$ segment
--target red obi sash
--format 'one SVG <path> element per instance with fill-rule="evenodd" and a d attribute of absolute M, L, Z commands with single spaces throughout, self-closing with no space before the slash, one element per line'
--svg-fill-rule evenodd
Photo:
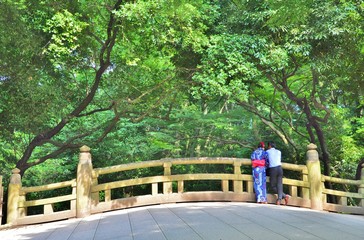
<path fill-rule="evenodd" d="M 259 166 L 263 166 L 264 168 L 265 164 L 265 160 L 252 160 L 252 167 L 254 167 L 254 168 Z"/>

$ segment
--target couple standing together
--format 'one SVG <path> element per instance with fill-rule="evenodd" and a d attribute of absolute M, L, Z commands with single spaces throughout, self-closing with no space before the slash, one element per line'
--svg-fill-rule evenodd
<path fill-rule="evenodd" d="M 283 192 L 283 185 L 282 181 L 283 175 L 283 170 L 281 166 L 281 151 L 277 150 L 274 142 L 268 142 L 268 148 L 269 149 L 265 150 L 264 142 L 259 142 L 258 147 L 251 155 L 253 173 L 254 189 L 257 203 L 267 203 L 266 175 L 266 169 L 270 168 L 269 169 L 270 183 L 272 191 L 278 195 L 276 203 L 278 205 L 280 205 L 283 198 L 285 201 L 285 205 L 288 205 L 289 195 Z"/>

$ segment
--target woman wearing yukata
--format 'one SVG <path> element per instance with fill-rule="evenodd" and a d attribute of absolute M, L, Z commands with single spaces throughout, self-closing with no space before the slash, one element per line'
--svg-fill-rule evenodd
<path fill-rule="evenodd" d="M 266 204 L 267 202 L 266 178 L 266 164 L 268 161 L 268 155 L 264 148 L 264 142 L 260 142 L 257 149 L 251 154 L 252 166 L 252 170 L 254 186 L 254 189 L 256 197 L 256 202 Z"/>

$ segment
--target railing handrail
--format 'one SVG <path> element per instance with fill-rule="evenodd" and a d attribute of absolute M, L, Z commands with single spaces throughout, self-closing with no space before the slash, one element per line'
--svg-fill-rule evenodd
<path fill-rule="evenodd" d="M 4 176 L 0 175 L 0 226 L 2 222 L 3 213 L 2 215 L 3 209 L 3 198 L 4 194 L 3 181 L 3 177 Z"/>
<path fill-rule="evenodd" d="M 237 161 L 237 162 L 241 162 L 242 165 L 247 165 L 247 166 L 251 164 L 251 160 L 246 158 L 238 158 L 216 157 L 194 157 L 190 158 L 165 158 L 158 160 L 154 160 L 138 162 L 123 164 L 100 168 L 96 168 L 92 171 L 98 175 L 108 174 L 122 171 L 138 169 L 142 168 L 159 167 L 163 166 L 164 163 L 170 162 L 174 165 L 193 164 L 232 164 Z"/>
<path fill-rule="evenodd" d="M 322 178 L 324 182 L 326 182 L 325 181 L 334 183 L 345 184 L 359 186 L 363 184 L 364 183 L 363 180 L 357 180 L 345 179 L 329 176 L 322 175 Z"/>
<path fill-rule="evenodd" d="M 75 186 L 76 182 L 76 178 L 71 180 L 61 182 L 48 184 L 36 186 L 28 187 L 22 187 L 21 191 L 21 195 L 25 195 L 27 193 L 36 192 L 40 192 L 45 191 L 58 189 L 62 188 Z"/>

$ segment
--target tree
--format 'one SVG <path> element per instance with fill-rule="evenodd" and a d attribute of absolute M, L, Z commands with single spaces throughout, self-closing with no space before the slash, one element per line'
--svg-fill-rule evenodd
<path fill-rule="evenodd" d="M 211 37 L 210 45 L 204 53 L 200 71 L 195 75 L 195 80 L 200 83 L 200 95 L 227 95 L 237 103 L 254 113 L 285 143 L 290 145 L 297 149 L 299 144 L 312 142 L 317 144 L 321 151 L 321 159 L 324 165 L 324 175 L 330 175 L 331 165 L 331 158 L 328 143 L 332 141 L 328 137 L 327 124 L 334 121 L 333 110 L 338 104 L 345 105 L 344 99 L 349 95 L 354 96 L 358 91 L 348 88 L 347 81 L 355 81 L 363 76 L 360 65 L 350 63 L 355 58 L 362 58 L 361 45 L 363 39 L 362 31 L 358 31 L 355 27 L 362 21 L 362 5 L 354 1 L 335 2 L 321 1 L 310 1 L 302 2 L 292 0 L 278 3 L 274 1 L 261 1 L 233 2 L 220 1 L 225 6 L 223 16 L 227 18 L 218 22 L 215 35 Z M 348 74 L 341 71 L 347 66 L 352 66 L 357 74 Z M 338 146 L 337 141 L 333 148 Z M 339 132 L 340 128 L 334 131 Z"/>
<path fill-rule="evenodd" d="M 1 33 L 0 92 L 0 140 L 5 146 L 0 153 L 24 172 L 31 167 L 52 159 L 65 158 L 68 152 L 85 144 L 94 149 L 104 149 L 108 146 L 121 146 L 111 141 L 122 136 L 135 136 L 136 142 L 147 141 L 153 145 L 145 154 L 159 158 L 167 155 L 184 156 L 219 154 L 237 155 L 235 148 L 229 148 L 225 143 L 250 148 L 250 143 L 273 136 L 278 136 L 293 162 L 302 162 L 306 143 L 313 142 L 319 145 L 326 175 L 330 173 L 333 161 L 345 156 L 348 163 L 357 160 L 361 152 L 349 158 L 345 153 L 361 140 L 363 103 L 361 90 L 363 73 L 363 5 L 354 1 L 337 2 L 318 0 L 303 1 L 290 0 L 282 2 L 272 1 L 166 1 L 83 1 L 41 1 L 28 0 L 20 2 L 3 1 L 0 10 Z M 236 113 L 243 115 L 242 120 L 250 128 L 241 128 Z M 219 121 L 220 114 L 227 114 L 232 121 Z M 231 131 L 252 131 L 244 137 Z M 159 129 L 161 131 L 146 131 L 142 128 Z M 246 114 L 239 106 L 255 115 Z M 348 165 L 334 165 L 344 169 Z"/>
<path fill-rule="evenodd" d="M 161 116 L 160 108 L 172 103 L 182 79 L 178 77 L 173 58 L 181 51 L 197 51 L 205 41 L 204 37 L 206 13 L 212 9 L 202 1 L 176 1 L 170 9 L 170 1 L 127 1 L 115 0 L 90 2 L 86 1 L 72 1 L 62 2 L 49 0 L 40 2 L 36 1 L 24 1 L 20 3 L 4 2 L 4 10 L 10 12 L 2 16 L 2 21 L 8 21 L 9 14 L 14 21 L 16 27 L 10 29 L 13 34 L 30 32 L 24 38 L 33 44 L 23 49 L 20 40 L 14 49 L 15 60 L 3 48 L 4 58 L 0 68 L 3 101 L 0 106 L 2 118 L 1 130 L 12 142 L 16 134 L 28 138 L 20 148 L 22 153 L 16 164 L 22 174 L 31 167 L 42 163 L 49 159 L 54 159 L 71 149 L 77 148 L 84 144 L 92 144 L 103 141 L 122 118 L 137 122 L 149 115 Z M 10 44 L 12 38 L 4 36 L 1 41 Z M 29 118 L 28 112 L 33 113 L 33 117 Z M 24 109 L 18 107 L 24 103 Z"/>

